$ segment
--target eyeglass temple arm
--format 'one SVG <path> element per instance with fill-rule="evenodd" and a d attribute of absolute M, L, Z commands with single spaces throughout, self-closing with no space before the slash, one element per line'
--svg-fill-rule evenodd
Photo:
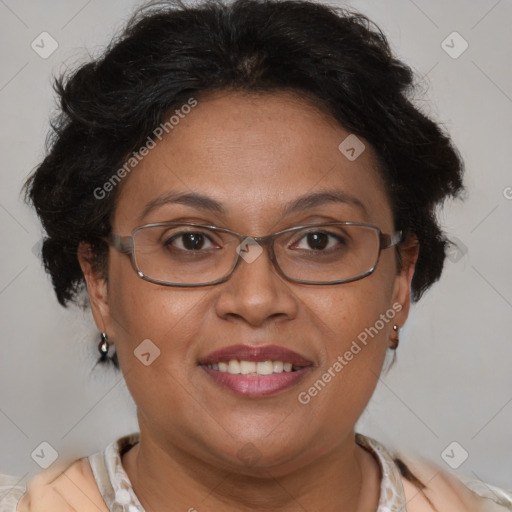
<path fill-rule="evenodd" d="M 119 251 L 126 254 L 131 254 L 133 247 L 133 240 L 131 236 L 123 236 L 116 234 L 112 233 L 104 240 L 111 245 Z"/>
<path fill-rule="evenodd" d="M 384 249 L 391 247 L 401 242 L 403 233 L 401 230 L 395 232 L 391 234 L 381 234 L 381 248 Z"/>

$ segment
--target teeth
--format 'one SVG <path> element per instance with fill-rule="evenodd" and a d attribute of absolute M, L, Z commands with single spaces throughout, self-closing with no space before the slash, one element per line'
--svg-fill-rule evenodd
<path fill-rule="evenodd" d="M 281 361 L 273 361 L 273 372 L 276 373 L 282 373 L 284 370 L 284 363 Z"/>
<path fill-rule="evenodd" d="M 273 362 L 269 360 L 267 361 L 257 362 L 257 367 L 256 371 L 258 375 L 269 375 L 273 373 Z"/>
<path fill-rule="evenodd" d="M 247 374 L 255 373 L 257 368 L 257 363 L 252 361 L 242 361 L 244 360 L 240 361 L 240 373 L 244 375 L 249 375 Z M 231 365 L 231 360 L 230 363 Z"/>
<path fill-rule="evenodd" d="M 228 373 L 233 374 L 240 374 L 241 372 L 240 364 L 239 361 L 235 360 L 230 360 L 228 366 Z"/>
<path fill-rule="evenodd" d="M 295 367 L 289 362 L 267 360 L 263 361 L 230 360 L 229 362 L 220 362 L 213 364 L 207 364 L 208 368 L 232 374 L 239 374 L 251 376 L 263 375 L 263 376 L 275 373 L 290 372 L 301 369 L 300 367 Z"/>

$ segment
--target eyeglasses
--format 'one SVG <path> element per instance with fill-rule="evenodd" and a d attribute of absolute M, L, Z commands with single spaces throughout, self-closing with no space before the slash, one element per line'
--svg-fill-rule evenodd
<path fill-rule="evenodd" d="M 251 264 L 267 247 L 270 259 L 278 273 L 291 282 L 322 285 L 347 283 L 367 277 L 375 270 L 381 251 L 401 242 L 402 232 L 398 231 L 391 234 L 383 234 L 379 228 L 370 224 L 347 222 L 336 222 L 293 227 L 262 237 L 250 237 L 219 227 L 194 223 L 165 222 L 148 224 L 137 227 L 128 237 L 112 233 L 106 241 L 119 251 L 130 256 L 134 268 L 140 277 L 150 282 L 165 286 L 194 287 L 217 284 L 227 281 L 242 259 Z"/>

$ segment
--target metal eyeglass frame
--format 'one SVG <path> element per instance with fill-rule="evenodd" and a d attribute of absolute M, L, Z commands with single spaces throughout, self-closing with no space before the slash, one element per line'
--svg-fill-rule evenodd
<path fill-rule="evenodd" d="M 402 241 L 402 231 L 396 231 L 390 234 L 385 234 L 376 226 L 368 223 L 346 222 L 333 222 L 296 226 L 289 228 L 261 237 L 252 237 L 248 235 L 242 235 L 228 229 L 215 226 L 197 223 L 175 222 L 162 222 L 142 225 L 134 229 L 130 235 L 124 236 L 112 233 L 103 240 L 122 253 L 130 256 L 133 268 L 139 276 L 146 281 L 164 286 L 183 287 L 197 287 L 208 286 L 225 282 L 229 279 L 241 260 L 240 251 L 231 269 L 225 276 L 214 281 L 203 283 L 174 283 L 163 281 L 146 276 L 137 266 L 134 248 L 134 236 L 137 231 L 148 227 L 185 226 L 197 227 L 230 234 L 238 238 L 241 243 L 248 238 L 254 240 L 260 245 L 268 248 L 270 259 L 279 275 L 292 282 L 304 284 L 323 285 L 344 284 L 362 279 L 373 273 L 378 263 L 382 250 L 395 246 Z M 361 275 L 352 278 L 334 281 L 309 281 L 292 278 L 286 275 L 278 264 L 274 249 L 274 239 L 283 234 L 304 229 L 334 225 L 343 226 L 358 226 L 370 228 L 376 231 L 379 237 L 379 248 L 377 258 L 373 267 Z"/>

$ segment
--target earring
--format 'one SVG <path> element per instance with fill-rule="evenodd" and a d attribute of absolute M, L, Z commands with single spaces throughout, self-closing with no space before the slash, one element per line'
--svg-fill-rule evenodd
<path fill-rule="evenodd" d="M 103 363 L 104 362 L 108 359 L 108 353 L 110 344 L 106 333 L 102 331 L 101 335 L 101 339 L 98 346 L 98 349 L 100 353 L 100 359 Z"/>
<path fill-rule="evenodd" d="M 396 350 L 399 344 L 399 328 L 396 324 L 394 325 L 393 326 L 393 333 L 391 337 L 392 344 L 390 348 L 393 350 Z"/>

